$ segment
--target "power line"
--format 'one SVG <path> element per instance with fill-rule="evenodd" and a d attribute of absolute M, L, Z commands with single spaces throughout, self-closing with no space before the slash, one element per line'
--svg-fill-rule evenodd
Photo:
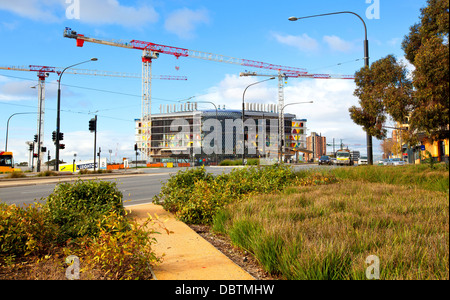
<path fill-rule="evenodd" d="M 314 71 L 316 70 L 329 68 L 339 66 L 343 66 L 341 65 L 357 62 L 362 61 L 365 59 L 363 58 L 360 58 L 356 59 L 348 61 L 342 62 L 335 64 L 331 65 L 318 68 L 316 68 L 309 71 Z"/>
<path fill-rule="evenodd" d="M 107 93 L 120 95 L 139 98 L 142 98 L 142 95 L 131 94 L 127 93 L 120 92 L 101 89 L 88 87 L 77 86 L 75 85 L 61 84 L 61 86 L 69 87 L 87 90 L 102 92 Z M 1 76 L 17 79 L 31 81 L 35 82 L 35 80 L 27 78 L 15 76 L 8 75 L 4 75 L 2 74 Z M 155 97 L 152 98 L 155 100 L 157 100 L 165 102 L 172 102 L 176 103 L 177 101 L 176 100 L 172 100 Z M 49 84 L 58 84 L 55 82 L 49 82 Z"/>

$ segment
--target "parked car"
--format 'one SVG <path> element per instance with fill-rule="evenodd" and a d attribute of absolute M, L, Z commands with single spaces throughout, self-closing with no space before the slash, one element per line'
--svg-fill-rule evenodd
<path fill-rule="evenodd" d="M 358 160 L 358 165 L 366 165 L 368 164 L 368 160 L 367 156 L 361 156 Z"/>
<path fill-rule="evenodd" d="M 331 158 L 330 159 L 330 164 L 333 165 L 337 165 L 337 159 L 333 157 Z"/>
<path fill-rule="evenodd" d="M 387 165 L 387 164 L 389 161 L 389 159 L 383 159 L 379 160 L 377 164 L 380 166 Z"/>
<path fill-rule="evenodd" d="M 390 160 L 390 165 L 397 166 L 402 166 L 406 164 L 405 161 L 399 158 L 394 158 Z"/>
<path fill-rule="evenodd" d="M 319 161 L 319 165 L 330 165 L 331 163 L 330 157 L 328 156 L 324 156 L 320 157 Z"/>

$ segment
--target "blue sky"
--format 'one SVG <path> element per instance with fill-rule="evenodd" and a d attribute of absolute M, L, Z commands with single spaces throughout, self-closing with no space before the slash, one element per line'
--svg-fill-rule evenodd
<path fill-rule="evenodd" d="M 391 53 L 404 60 L 401 43 L 410 26 L 417 22 L 421 7 L 426 5 L 426 0 L 385 0 L 299 1 L 287 0 L 278 2 L 263 0 L 255 1 L 155 0 L 151 1 L 97 0 L 71 0 L 67 5 L 65 0 L 24 0 L 18 1 L 0 0 L 0 66 L 42 65 L 64 67 L 96 57 L 100 60 L 83 65 L 78 68 L 135 73 L 141 73 L 141 51 L 86 43 L 83 48 L 77 48 L 74 41 L 63 37 L 64 27 L 69 27 L 84 35 L 102 39 L 139 40 L 286 66 L 305 68 L 311 73 L 322 73 L 352 75 L 363 66 L 363 26 L 359 19 L 351 15 L 340 15 L 290 22 L 287 18 L 347 10 L 360 14 L 367 21 L 371 63 Z M 137 79 L 88 76 L 64 74 L 63 81 L 62 100 L 61 131 L 65 133 L 66 149 L 60 155 L 66 161 L 71 161 L 75 152 L 82 159 L 91 159 L 93 150 L 93 135 L 88 130 L 88 122 L 96 112 L 99 120 L 98 144 L 102 149 L 102 155 L 109 156 L 108 150 L 113 150 L 112 158 L 133 157 L 135 126 L 134 120 L 141 116 L 141 81 Z M 177 58 L 163 54 L 153 64 L 153 74 L 187 76 L 189 81 L 170 81 L 154 80 L 152 85 L 153 113 L 158 113 L 160 104 L 172 104 L 179 100 L 195 96 L 197 100 L 206 100 L 231 108 L 240 108 L 243 91 L 248 84 L 265 78 L 240 78 L 239 73 L 246 70 L 269 74 L 275 72 L 189 58 Z M 365 154 L 365 132 L 349 118 L 348 108 L 359 103 L 353 95 L 354 81 L 337 80 L 290 79 L 285 89 L 286 103 L 314 100 L 314 104 L 291 106 L 288 111 L 308 120 L 309 130 L 324 134 L 329 141 L 343 139 L 345 144 L 364 146 L 350 146 Z M 0 71 L 0 149 L 4 149 L 7 119 L 13 114 L 20 112 L 37 112 L 37 90 L 30 88 L 38 83 L 35 72 Z M 36 130 L 37 119 L 35 115 L 19 115 L 11 120 L 8 150 L 15 151 L 16 161 L 28 161 L 28 152 L 25 142 L 32 140 Z M 51 133 L 56 127 L 56 75 L 52 74 L 47 80 L 46 92 L 45 143 L 54 158 L 54 147 L 51 141 Z M 247 102 L 277 103 L 277 82 L 273 81 L 252 87 L 246 94 Z M 79 3 L 79 18 L 71 19 L 71 5 Z M 380 153 L 379 141 L 374 140 L 374 154 Z M 379 13 L 379 17 L 370 19 L 369 13 Z M 370 9 L 379 2 L 379 11 Z M 206 104 L 201 104 L 202 108 L 211 108 Z"/>

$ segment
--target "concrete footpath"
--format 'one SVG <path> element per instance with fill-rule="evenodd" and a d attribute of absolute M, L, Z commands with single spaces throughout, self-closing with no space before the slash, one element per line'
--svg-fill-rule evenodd
<path fill-rule="evenodd" d="M 157 243 L 153 246 L 158 256 L 164 255 L 162 263 L 153 269 L 153 271 L 157 280 L 254 280 L 256 279 L 246 272 L 199 235 L 183 222 L 176 220 L 174 216 L 166 211 L 160 206 L 152 204 L 146 204 L 125 208 L 131 212 L 131 216 L 143 220 L 147 219 L 149 213 L 152 217 L 159 216 L 160 220 L 165 222 L 164 224 L 167 229 L 173 232 L 169 235 L 164 232 L 160 235 L 155 236 Z"/>

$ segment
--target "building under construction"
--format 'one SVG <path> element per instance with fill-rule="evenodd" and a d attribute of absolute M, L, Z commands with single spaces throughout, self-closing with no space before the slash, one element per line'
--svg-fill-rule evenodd
<path fill-rule="evenodd" d="M 303 160 L 303 153 L 307 152 L 306 147 L 306 119 L 298 119 L 292 114 L 285 114 L 285 142 L 280 141 L 279 120 L 279 112 L 276 104 L 245 103 L 244 131 L 242 127 L 242 111 L 222 108 L 220 106 L 212 110 L 198 110 L 198 103 L 182 103 L 184 104 L 161 105 L 159 114 L 152 115 L 151 122 L 151 140 L 147 142 L 148 131 L 145 127 L 146 123 L 136 119 L 136 142 L 140 151 L 149 148 L 149 152 L 147 156 L 152 163 L 185 162 L 195 162 L 195 164 L 217 164 L 226 159 L 241 159 L 245 145 L 245 158 L 268 158 L 272 160 L 295 161 Z"/>

